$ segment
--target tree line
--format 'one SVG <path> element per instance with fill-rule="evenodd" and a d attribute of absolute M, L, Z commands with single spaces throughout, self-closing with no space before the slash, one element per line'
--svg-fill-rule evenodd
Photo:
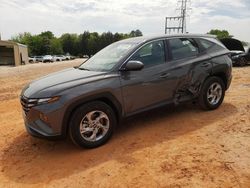
<path fill-rule="evenodd" d="M 209 31 L 208 34 L 215 35 L 216 35 L 218 39 L 229 38 L 233 38 L 233 35 L 230 35 L 228 31 L 226 30 L 213 29 Z"/>
<path fill-rule="evenodd" d="M 28 46 L 28 51 L 30 56 L 39 55 L 44 55 L 48 54 L 53 55 L 68 54 L 76 56 L 89 55 L 93 55 L 100 50 L 110 44 L 117 41 L 128 38 L 133 37 L 142 36 L 142 32 L 139 29 L 131 31 L 130 33 L 117 33 L 105 32 L 101 34 L 94 32 L 85 31 L 81 34 L 75 34 L 67 33 L 63 34 L 59 37 L 55 37 L 55 35 L 50 31 L 46 31 L 41 33 L 37 35 L 33 35 L 29 32 L 21 33 L 11 38 L 11 40 Z M 208 34 L 216 35 L 218 39 L 226 38 L 232 38 L 233 36 L 226 30 L 211 29 Z M 241 41 L 245 45 L 249 45 L 248 43 Z"/>
<path fill-rule="evenodd" d="M 94 32 L 85 31 L 81 34 L 75 34 L 67 33 L 63 34 L 59 37 L 57 37 L 50 31 L 41 32 L 41 33 L 37 35 L 33 35 L 28 32 L 21 33 L 11 38 L 12 41 L 27 45 L 28 49 L 29 56 L 41 55 L 45 55 L 49 54 L 51 55 L 68 54 L 76 56 L 89 55 L 89 56 L 94 54 L 103 48 L 112 43 L 126 38 L 142 36 L 142 32 L 139 29 L 131 31 L 130 33 L 119 33 L 105 32 L 101 34 Z"/>

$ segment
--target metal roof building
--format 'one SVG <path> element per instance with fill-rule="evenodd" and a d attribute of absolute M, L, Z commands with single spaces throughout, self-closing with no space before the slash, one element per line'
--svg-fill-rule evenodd
<path fill-rule="evenodd" d="M 4 41 L 0 40 L 0 65 L 9 65 L 16 66 L 26 64 L 28 64 L 28 49 L 26 45 L 23 45 L 15 42 L 9 41 Z"/>

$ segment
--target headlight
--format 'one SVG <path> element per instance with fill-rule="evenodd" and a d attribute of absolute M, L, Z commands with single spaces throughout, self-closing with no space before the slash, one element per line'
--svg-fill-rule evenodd
<path fill-rule="evenodd" d="M 59 100 L 60 97 L 58 96 L 54 96 L 56 97 L 45 98 L 37 99 L 37 105 L 43 104 L 52 103 Z"/>

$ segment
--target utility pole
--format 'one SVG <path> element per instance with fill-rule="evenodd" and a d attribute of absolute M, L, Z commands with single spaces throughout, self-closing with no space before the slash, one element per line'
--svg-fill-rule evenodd
<path fill-rule="evenodd" d="M 187 0 L 182 0 L 181 3 L 181 9 L 182 23 L 182 33 L 185 33 L 186 31 L 186 12 L 187 4 Z"/>
<path fill-rule="evenodd" d="M 180 16 L 178 16 L 166 17 L 165 26 L 165 34 L 170 34 L 172 32 L 182 33 L 186 33 L 186 22 L 187 8 L 187 4 L 189 0 L 181 0 L 177 2 L 180 3 L 180 7 L 177 9 L 180 10 Z M 177 26 L 171 26 L 170 24 L 171 22 L 175 22 Z"/>

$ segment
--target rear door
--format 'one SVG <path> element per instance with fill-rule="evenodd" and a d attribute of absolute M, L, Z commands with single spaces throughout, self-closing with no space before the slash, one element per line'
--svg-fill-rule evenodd
<path fill-rule="evenodd" d="M 196 95 L 201 85 L 201 78 L 208 74 L 212 67 L 212 63 L 210 62 L 210 58 L 206 53 L 202 53 L 197 43 L 194 39 L 190 38 L 172 38 L 167 40 L 171 60 L 168 64 L 168 74 L 177 82 L 172 85 L 176 88 L 173 88 L 172 100 L 177 103 L 187 100 L 191 97 Z"/>

